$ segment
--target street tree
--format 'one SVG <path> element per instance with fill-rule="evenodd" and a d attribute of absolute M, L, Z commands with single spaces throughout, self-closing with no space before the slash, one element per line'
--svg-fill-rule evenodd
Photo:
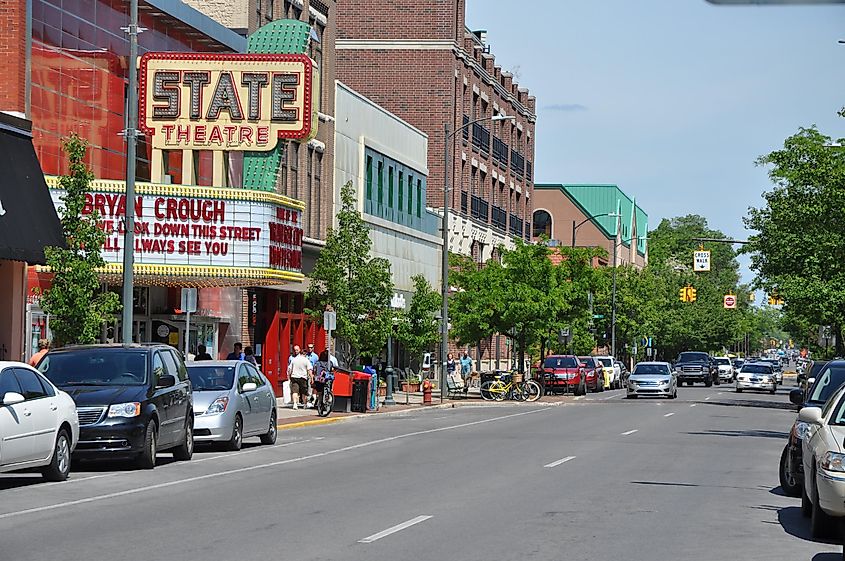
<path fill-rule="evenodd" d="M 356 191 L 351 181 L 341 188 L 341 209 L 337 216 L 337 228 L 332 227 L 328 229 L 326 245 L 321 252 L 310 277 L 311 285 L 306 296 L 307 300 L 314 303 L 314 308 L 309 311 L 316 321 L 322 322 L 323 311 L 330 308 L 337 313 L 337 353 L 339 361 L 351 367 L 358 364 L 360 358 L 378 355 L 386 343 L 393 321 L 393 314 L 390 308 L 393 286 L 389 262 L 385 259 L 370 257 L 371 243 L 368 227 L 357 208 Z"/>
<path fill-rule="evenodd" d="M 98 226 L 97 212 L 83 213 L 86 195 L 90 192 L 90 184 L 94 176 L 85 163 L 87 143 L 73 134 L 64 140 L 63 147 L 69 162 L 69 174 L 60 178 L 60 186 L 67 193 L 62 197 L 59 211 L 66 247 L 45 247 L 46 262 L 53 275 L 51 287 L 43 295 L 41 306 L 50 317 L 50 325 L 56 346 L 93 343 L 98 339 L 104 322 L 111 319 L 120 309 L 118 297 L 115 293 L 102 290 L 97 271 L 107 265 L 100 254 L 107 235 Z"/>
<path fill-rule="evenodd" d="M 784 302 L 784 309 L 790 317 L 810 328 L 829 324 L 836 340 L 836 355 L 845 352 L 842 336 L 845 317 L 845 221 L 838 219 L 845 207 L 845 150 L 841 147 L 843 140 L 835 144 L 832 138 L 812 127 L 804 129 L 786 139 L 782 148 L 758 159 L 758 165 L 769 166 L 769 175 L 776 187 L 763 194 L 764 206 L 751 208 L 745 221 L 746 227 L 758 232 L 750 237 L 748 246 L 743 250 L 751 255 L 751 267 L 757 274 L 757 285 L 770 293 L 776 292 Z"/>
<path fill-rule="evenodd" d="M 432 348 L 439 339 L 439 323 L 435 317 L 441 303 L 440 294 L 434 290 L 423 275 L 415 275 L 410 278 L 414 284 L 414 292 L 408 310 L 400 312 L 398 316 L 397 333 L 397 340 L 403 345 L 410 355 L 412 360 L 418 360 L 422 353 Z"/>

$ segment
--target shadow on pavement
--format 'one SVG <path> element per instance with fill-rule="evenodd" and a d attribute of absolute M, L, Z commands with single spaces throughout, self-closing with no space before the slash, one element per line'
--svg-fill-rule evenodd
<path fill-rule="evenodd" d="M 736 437 L 754 437 L 763 438 L 786 439 L 790 436 L 788 432 L 764 430 L 723 430 L 713 429 L 715 430 L 695 431 L 687 432 L 684 434 L 697 435 L 717 436 Z"/>
<path fill-rule="evenodd" d="M 842 557 L 839 553 L 819 553 L 812 558 L 812 561 L 841 561 Z"/>
<path fill-rule="evenodd" d="M 32 473 L 20 472 L 22 473 L 6 475 L 0 477 L 0 490 L 5 490 L 41 484 L 45 481 L 39 473 Z"/>
<path fill-rule="evenodd" d="M 807 541 L 832 545 L 837 545 L 841 543 L 841 540 L 835 538 L 821 539 L 814 539 L 811 537 L 809 520 L 803 517 L 801 513 L 800 507 L 786 507 L 778 510 L 778 520 L 783 529 L 789 534 L 800 539 Z M 835 554 L 820 554 L 822 559 L 826 559 L 825 555 L 836 555 L 835 559 L 841 560 L 841 555 Z M 817 555 L 814 560 L 820 559 Z"/>
<path fill-rule="evenodd" d="M 710 405 L 734 407 L 763 408 L 796 411 L 796 406 L 788 402 L 782 402 L 761 400 L 741 399 L 736 399 L 734 400 L 722 400 L 718 401 L 714 400 L 711 401 L 699 402 L 705 405 Z"/>

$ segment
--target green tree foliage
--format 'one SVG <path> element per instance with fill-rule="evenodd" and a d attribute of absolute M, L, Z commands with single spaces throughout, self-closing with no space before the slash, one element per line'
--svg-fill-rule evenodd
<path fill-rule="evenodd" d="M 750 243 L 744 250 L 750 254 L 758 285 L 769 293 L 776 291 L 785 302 L 784 310 L 792 325 L 800 330 L 797 334 L 801 340 L 806 334 L 810 340 L 820 325 L 830 325 L 837 341 L 836 354 L 843 354 L 843 326 L 845 319 L 845 223 L 841 218 L 845 202 L 845 149 L 831 145 L 833 139 L 810 127 L 786 139 L 783 148 L 760 158 L 757 164 L 769 166 L 769 175 L 776 187 L 763 194 L 765 204 L 759 208 L 751 208 L 745 222 L 747 227 L 758 232 L 750 238 Z"/>
<path fill-rule="evenodd" d="M 505 335 L 511 339 L 520 354 L 520 369 L 524 363 L 522 359 L 527 348 L 588 313 L 587 297 L 590 291 L 595 289 L 599 279 L 591 265 L 592 260 L 597 254 L 596 250 L 560 248 L 560 265 L 555 265 L 550 258 L 551 250 L 544 244 L 527 244 L 518 239 L 513 250 L 501 249 L 502 261 L 491 261 L 480 267 L 468 257 L 453 255 L 451 261 L 453 272 L 450 276 L 451 284 L 458 289 L 450 298 L 450 318 L 452 325 L 452 334 L 460 344 L 471 344 L 497 333 Z"/>
<path fill-rule="evenodd" d="M 93 175 L 85 164 L 86 142 L 74 134 L 64 141 L 64 149 L 69 161 L 69 174 L 60 178 L 60 185 L 66 192 L 59 210 L 66 248 L 51 247 L 45 248 L 47 265 L 54 275 L 51 287 L 42 298 L 42 307 L 51 317 L 51 328 L 57 345 L 94 343 L 99 337 L 103 323 L 121 309 L 116 293 L 102 292 L 97 270 L 106 264 L 100 254 L 106 235 L 98 226 L 96 213 L 86 214 L 82 212 Z"/>
<path fill-rule="evenodd" d="M 435 319 L 435 315 L 441 304 L 441 295 L 434 290 L 423 275 L 416 275 L 412 278 L 415 290 L 408 310 L 399 313 L 397 332 L 397 338 L 409 352 L 413 360 L 417 360 L 422 353 L 430 349 L 439 339 L 439 322 Z"/>
<path fill-rule="evenodd" d="M 386 259 L 370 257 L 371 243 L 368 228 L 357 208 L 356 191 L 351 181 L 341 188 L 341 209 L 337 216 L 338 228 L 329 228 L 325 247 L 321 252 L 310 278 L 312 283 L 306 297 L 317 304 L 311 312 L 316 321 L 322 321 L 322 312 L 330 306 L 336 313 L 338 345 L 337 352 L 340 361 L 350 366 L 357 364 L 360 358 L 373 356 L 380 353 L 387 340 L 392 323 L 393 315 L 389 305 L 393 292 L 393 286 L 389 263 Z"/>

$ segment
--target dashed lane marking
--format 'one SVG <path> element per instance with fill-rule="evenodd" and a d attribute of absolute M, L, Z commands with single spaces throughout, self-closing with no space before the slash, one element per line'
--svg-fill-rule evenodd
<path fill-rule="evenodd" d="M 543 466 L 545 468 L 553 468 L 570 461 L 576 458 L 576 456 L 568 456 L 550 463 Z"/>

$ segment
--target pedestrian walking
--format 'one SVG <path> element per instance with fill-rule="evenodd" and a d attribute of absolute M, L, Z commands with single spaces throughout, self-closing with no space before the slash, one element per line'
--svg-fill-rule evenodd
<path fill-rule="evenodd" d="M 49 340 L 43 338 L 38 340 L 38 351 L 31 357 L 29 361 L 29 365 L 36 368 L 38 364 L 45 355 L 49 352 L 50 344 Z"/>
<path fill-rule="evenodd" d="M 446 365 L 447 375 L 453 379 L 454 379 L 454 375 L 456 371 L 457 364 L 452 353 L 451 352 L 447 354 L 447 360 Z"/>
<path fill-rule="evenodd" d="M 465 383 L 466 383 L 471 374 L 473 361 L 465 350 L 460 360 L 461 368 L 461 376 Z"/>
<path fill-rule="evenodd" d="M 252 364 L 257 367 L 258 367 L 257 359 L 256 358 L 252 346 L 248 346 L 244 348 L 244 360 Z"/>
<path fill-rule="evenodd" d="M 236 342 L 233 346 L 233 351 L 227 355 L 227 360 L 244 360 L 243 346 L 241 342 Z"/>
<path fill-rule="evenodd" d="M 313 366 L 309 358 L 301 352 L 301 348 L 296 344 L 294 347 L 294 355 L 288 367 L 288 375 L 290 383 L 293 405 L 293 409 L 299 409 L 300 399 L 305 407 L 309 389 L 309 378 L 313 372 Z"/>
<path fill-rule="evenodd" d="M 208 361 L 213 360 L 211 355 L 207 351 L 207 347 L 204 345 L 198 345 L 197 349 L 198 351 L 194 361 Z"/>
<path fill-rule="evenodd" d="M 314 366 L 312 387 L 313 391 L 313 397 L 312 404 L 316 405 L 317 400 L 321 399 L 323 390 L 327 382 L 332 376 L 332 367 L 329 356 L 328 350 L 323 350 L 318 357 L 318 360 Z"/>

